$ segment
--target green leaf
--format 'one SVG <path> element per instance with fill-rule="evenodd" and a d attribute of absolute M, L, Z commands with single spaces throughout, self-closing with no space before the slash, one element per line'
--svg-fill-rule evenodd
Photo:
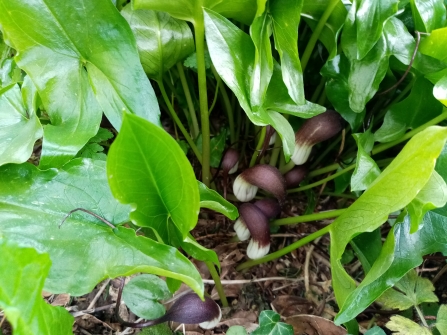
<path fill-rule="evenodd" d="M 23 74 L 20 68 L 19 68 L 14 60 L 15 59 L 5 59 L 0 65 L 0 84 L 1 82 L 0 88 L 8 86 L 11 84 L 20 83 L 23 81 Z M 0 52 L 0 56 L 1 58 L 1 54 Z"/>
<path fill-rule="evenodd" d="M 443 105 L 447 107 L 447 75 L 446 75 L 437 82 L 434 87 L 433 92 L 434 97 L 440 101 Z"/>
<path fill-rule="evenodd" d="M 134 223 L 140 226 L 152 228 L 166 244 L 172 236 L 169 223 L 173 223 L 184 239 L 190 230 L 194 228 L 197 222 L 199 209 L 199 195 L 196 179 L 190 163 L 175 140 L 162 129 L 139 117 L 131 114 L 126 114 L 119 134 L 110 148 L 107 163 L 107 172 L 110 186 L 113 194 L 121 203 L 132 204 L 135 208 L 130 217 Z"/>
<path fill-rule="evenodd" d="M 275 47 L 279 54 L 281 61 L 281 67 L 283 80 L 289 95 L 297 105 L 302 105 L 306 103 L 304 93 L 303 73 L 298 53 L 298 27 L 300 20 L 300 15 L 303 4 L 302 0 L 278 0 L 270 2 L 270 13 L 272 20 L 273 31 L 275 43 Z"/>
<path fill-rule="evenodd" d="M 413 17 L 415 24 L 416 30 L 429 33 L 433 30 L 439 28 L 444 27 L 446 23 L 446 9 L 443 0 L 410 0 L 411 5 Z"/>
<path fill-rule="evenodd" d="M 121 13 L 128 22 L 135 36 L 140 57 L 141 62 L 145 71 L 151 79 L 161 80 L 163 74 L 178 62 L 182 60 L 192 53 L 195 49 L 192 33 L 187 23 L 171 17 L 169 14 L 150 10 L 132 10 L 130 3 L 123 8 Z"/>
<path fill-rule="evenodd" d="M 99 128 L 98 133 L 94 137 L 90 139 L 88 143 L 78 152 L 77 157 L 91 158 L 97 160 L 102 160 L 106 161 L 107 157 L 105 153 L 103 153 L 104 147 L 98 143 L 105 142 L 113 137 L 113 133 L 108 130 L 103 128 Z"/>
<path fill-rule="evenodd" d="M 53 335 L 68 335 L 72 334 L 72 325 L 74 321 L 73 317 L 64 309 L 60 307 L 55 307 L 48 304 L 42 299 L 41 292 L 47 275 L 51 265 L 51 261 L 47 254 L 40 254 L 31 248 L 20 248 L 4 239 L 0 239 L 0 253 L 2 257 L 0 264 L 0 273 L 2 273 L 2 279 L 0 282 L 0 307 L 4 312 L 6 317 L 14 330 L 14 335 L 42 334 Z"/>
<path fill-rule="evenodd" d="M 357 144 L 358 148 L 357 154 L 356 165 L 355 169 L 351 178 L 351 191 L 361 191 L 366 190 L 373 181 L 379 176 L 381 171 L 375 162 L 370 156 L 370 153 L 373 147 L 374 143 L 374 137 L 369 128 L 365 133 L 359 134 L 352 134 Z"/>
<path fill-rule="evenodd" d="M 273 73 L 266 95 L 263 107 L 268 110 L 274 111 L 295 116 L 302 118 L 309 118 L 325 112 L 326 108 L 320 105 L 312 103 L 306 100 L 305 100 L 304 104 L 298 104 L 293 101 L 288 93 L 288 89 L 284 83 L 283 74 L 284 72 L 277 62 L 274 62 L 274 68 Z"/>
<path fill-rule="evenodd" d="M 337 1 L 333 10 L 326 22 L 319 36 L 320 40 L 329 52 L 329 59 L 331 59 L 337 55 L 337 50 L 338 36 L 347 16 L 347 11 L 342 1 Z M 334 0 L 315 0 L 313 1 L 304 1 L 301 14 L 306 23 L 310 26 L 313 31 L 316 29 L 317 25 L 326 9 L 327 9 Z"/>
<path fill-rule="evenodd" d="M 167 286 L 165 281 L 156 276 L 148 274 L 142 274 L 131 279 L 125 286 L 122 293 L 122 299 L 130 310 L 136 315 L 141 318 L 147 319 L 149 320 L 158 318 L 165 314 L 165 307 L 157 301 L 169 298 L 171 294 Z"/>
<path fill-rule="evenodd" d="M 358 8 L 355 14 L 357 33 L 357 45 L 358 51 L 357 58 L 360 59 L 364 58 L 371 50 L 380 38 L 386 21 L 391 17 L 395 15 L 398 9 L 398 0 L 383 0 L 379 1 L 373 0 L 361 0 L 363 1 L 354 2 L 353 8 L 357 4 Z"/>
<path fill-rule="evenodd" d="M 399 315 L 395 315 L 390 318 L 390 321 L 386 323 L 386 327 L 392 331 L 393 331 L 393 335 L 430 335 L 432 334 L 427 328 L 423 327 L 409 319 Z"/>
<path fill-rule="evenodd" d="M 447 200 L 447 187 L 446 183 L 439 174 L 434 170 L 433 173 L 426 185 L 422 188 L 416 197 L 407 207 L 410 218 L 411 224 L 411 228 L 410 232 L 412 233 L 416 232 L 419 228 L 424 215 L 430 210 L 442 207 L 446 204 Z"/>
<path fill-rule="evenodd" d="M 376 260 L 379 256 L 382 248 L 381 233 L 380 227 L 372 232 L 366 232 L 359 235 L 354 238 L 350 243 L 356 254 L 361 263 L 365 273 L 368 273 Z"/>
<path fill-rule="evenodd" d="M 244 110 L 250 121 L 259 126 L 271 125 L 279 134 L 283 143 L 284 155 L 288 161 L 294 149 L 294 133 L 292 128 L 286 119 L 278 113 L 273 111 L 268 111 L 264 108 L 257 108 L 253 111 L 250 101 L 250 79 L 253 73 L 253 69 L 255 50 L 253 43 L 249 36 L 229 21 L 220 15 L 209 10 L 204 10 L 207 43 L 211 58 L 218 74 L 227 85 L 231 89 L 238 99 L 239 103 Z"/>
<path fill-rule="evenodd" d="M 36 115 L 36 109 L 35 102 L 37 93 L 34 86 L 27 76 L 21 91 L 17 84 L 5 88 L 0 91 L 0 126 L 0 165 L 8 163 L 24 163 L 32 154 L 35 141 L 42 136 L 42 127 L 39 120 Z"/>
<path fill-rule="evenodd" d="M 369 329 L 364 335 L 386 335 L 386 334 L 380 327 L 376 326 L 374 327 Z"/>
<path fill-rule="evenodd" d="M 447 253 L 447 240 L 445 232 L 445 228 L 447 225 L 447 217 L 440 213 L 444 210 L 438 209 L 434 212 L 430 212 L 425 215 L 423 224 L 421 229 L 411 235 L 410 230 L 411 224 L 408 216 L 406 216 L 403 222 L 395 224 L 391 230 L 383 246 L 381 253 L 368 274 L 356 290 L 350 294 L 337 317 L 337 322 L 344 322 L 353 318 L 366 308 L 389 288 L 393 285 L 409 271 L 423 263 L 422 256 L 432 253 L 440 252 Z"/>
<path fill-rule="evenodd" d="M 150 0 L 133 0 L 132 2 L 135 9 L 148 9 L 166 12 L 176 18 L 196 23 L 201 21 L 202 15 L 202 8 L 210 9 L 228 18 L 233 18 L 245 24 L 250 25 L 256 12 L 256 0 L 172 0 L 168 1 Z"/>
<path fill-rule="evenodd" d="M 427 36 L 422 34 L 418 51 L 424 54 L 440 60 L 446 62 L 447 62 L 447 54 L 445 51 L 445 45 L 447 45 L 447 27 L 434 30 Z"/>
<path fill-rule="evenodd" d="M 160 244 L 143 236 L 136 236 L 134 230 L 121 227 L 112 230 L 93 216 L 82 212 L 73 213 L 59 230 L 58 227 L 68 212 L 76 208 L 83 208 L 99 215 L 116 225 L 127 222 L 130 210 L 129 206 L 120 205 L 112 196 L 107 181 L 105 162 L 86 159 L 75 159 L 60 169 L 52 169 L 41 171 L 31 164 L 14 165 L 10 164 L 0 168 L 0 232 L 5 238 L 22 246 L 35 248 L 38 252 L 46 252 L 50 255 L 52 266 L 45 284 L 45 290 L 55 293 L 67 293 L 77 296 L 90 292 L 101 280 L 143 272 L 176 278 L 184 282 L 201 295 L 203 288 L 200 276 L 194 266 L 177 250 L 169 246 Z"/>
<path fill-rule="evenodd" d="M 225 199 L 217 192 L 213 190 L 206 187 L 206 185 L 199 181 L 197 181 L 198 185 L 199 192 L 200 198 L 200 208 L 207 208 L 215 211 L 219 213 L 223 214 L 231 220 L 235 220 L 239 216 L 237 208 L 233 204 L 229 202 Z"/>
<path fill-rule="evenodd" d="M 189 255 L 195 259 L 205 262 L 209 261 L 216 264 L 220 270 L 220 263 L 217 254 L 212 250 L 206 248 L 202 246 L 195 240 L 190 233 L 184 240 L 179 242 L 180 247 Z"/>
<path fill-rule="evenodd" d="M 440 335 L 447 335 L 447 305 L 441 305 L 438 311 L 436 322 L 436 329 L 439 331 Z"/>
<path fill-rule="evenodd" d="M 350 106 L 348 97 L 350 93 L 350 88 L 348 82 L 350 63 L 344 53 L 336 56 L 325 64 L 320 73 L 327 79 L 326 88 L 326 94 L 329 100 L 337 111 L 350 125 L 353 130 L 357 130 L 361 125 L 365 116 L 365 109 L 360 113 L 353 111 Z"/>
<path fill-rule="evenodd" d="M 293 330 L 292 326 L 282 322 L 280 322 L 280 315 L 274 312 L 275 311 L 266 310 L 262 311 L 259 317 L 259 326 L 256 330 L 251 333 L 251 335 L 293 335 Z"/>
<path fill-rule="evenodd" d="M 346 246 L 352 238 L 363 232 L 376 230 L 386 220 L 389 214 L 403 208 L 414 199 L 430 178 L 434 169 L 436 159 L 439 155 L 447 138 L 447 129 L 440 127 L 429 127 L 412 138 L 393 161 L 370 186 L 341 216 L 337 218 L 331 226 L 331 260 L 334 291 L 341 311 L 336 320 L 339 324 L 351 320 L 356 315 L 343 313 L 345 309 L 353 308 L 352 301 L 348 306 L 346 301 L 350 293 L 355 290 L 356 285 L 352 278 L 346 273 L 340 262 L 341 258 Z M 386 249 L 384 244 L 382 252 Z"/>
<path fill-rule="evenodd" d="M 243 326 L 239 326 L 235 325 L 236 326 L 231 326 L 226 333 L 226 335 L 247 335 L 247 332 Z"/>
<path fill-rule="evenodd" d="M 110 0 L 84 1 L 80 2 L 49 0 L 36 0 L 31 7 L 27 0 L 8 1 L 0 0 L 0 21 L 5 37 L 19 53 L 15 58 L 18 64 L 31 78 L 37 89 L 51 121 L 44 129 L 44 138 L 40 167 L 45 168 L 61 166 L 76 154 L 97 132 L 103 111 L 116 129 L 120 129 L 123 110 L 142 116 L 155 124 L 159 124 L 159 108 L 154 92 L 140 64 L 134 38 L 128 25 Z"/>
<path fill-rule="evenodd" d="M 442 106 L 433 95 L 433 85 L 426 79 L 422 77 L 418 77 L 415 82 L 411 93 L 403 100 L 391 106 L 386 113 L 382 126 L 378 129 L 374 135 L 375 141 L 385 142 L 389 142 L 400 138 L 405 133 L 407 129 L 413 129 L 427 122 L 442 113 Z"/>
<path fill-rule="evenodd" d="M 255 48 L 254 59 L 250 81 L 250 102 L 252 109 L 257 110 L 263 103 L 265 96 L 273 71 L 273 59 L 270 41 L 272 18 L 265 10 L 260 15 L 255 18 L 250 28 L 250 34 Z"/>
<path fill-rule="evenodd" d="M 405 310 L 411 307 L 420 305 L 421 303 L 428 302 L 437 302 L 438 300 L 437 296 L 433 293 L 434 287 L 430 280 L 426 278 L 419 277 L 415 270 L 411 270 L 397 283 L 394 285 L 398 290 L 392 288 L 386 291 L 379 299 L 380 302 L 384 304 L 387 308 Z"/>

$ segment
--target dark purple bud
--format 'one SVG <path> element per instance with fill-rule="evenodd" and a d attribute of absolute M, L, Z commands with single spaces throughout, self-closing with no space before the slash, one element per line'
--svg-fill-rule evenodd
<path fill-rule="evenodd" d="M 295 167 L 284 175 L 284 176 L 286 183 L 288 189 L 298 187 L 300 183 L 304 180 L 307 174 L 308 170 L 304 165 L 300 165 Z"/>
<path fill-rule="evenodd" d="M 258 187 L 274 195 L 278 200 L 281 206 L 283 204 L 286 196 L 286 186 L 285 181 L 278 169 L 269 165 L 264 164 L 262 165 L 257 165 L 246 170 L 235 179 L 233 186 L 233 193 L 239 200 L 244 202 L 252 200 L 255 197 Z"/>
<path fill-rule="evenodd" d="M 295 149 L 291 159 L 297 165 L 301 165 L 306 162 L 311 152 L 313 146 L 334 136 L 342 130 L 342 118 L 338 112 L 331 110 L 327 110 L 327 111 L 305 121 L 301 128 L 295 133 Z"/>
<path fill-rule="evenodd" d="M 250 203 L 245 203 L 247 204 L 242 204 L 239 208 L 239 214 L 243 219 L 252 237 L 247 248 L 247 256 L 252 259 L 256 259 L 260 258 L 264 256 L 269 252 L 270 246 L 270 231 L 269 226 L 268 219 L 262 211 L 255 205 Z"/>
<path fill-rule="evenodd" d="M 281 212 L 281 208 L 277 200 L 273 199 L 266 198 L 257 201 L 253 204 L 257 207 L 263 212 L 268 219 L 272 219 L 277 217 L 280 213 Z"/>
<path fill-rule="evenodd" d="M 238 151 L 232 148 L 228 148 L 222 160 L 222 169 L 225 175 L 226 174 L 231 174 L 236 172 L 238 167 L 239 154 Z"/>
<path fill-rule="evenodd" d="M 199 326 L 205 329 L 210 329 L 215 327 L 220 320 L 222 315 L 220 307 L 210 297 L 206 297 L 203 302 L 198 295 L 194 293 L 189 293 L 184 295 L 174 302 L 174 303 L 167 313 L 159 319 L 162 322 L 172 321 L 180 323 L 191 324 L 199 324 Z"/>

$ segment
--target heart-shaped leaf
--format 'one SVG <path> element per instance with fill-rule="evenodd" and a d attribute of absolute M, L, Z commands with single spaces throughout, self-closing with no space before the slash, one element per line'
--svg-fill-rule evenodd
<path fill-rule="evenodd" d="M 176 249 L 135 234 L 134 230 L 121 227 L 112 229 L 92 216 L 81 212 L 73 213 L 59 229 L 62 220 L 72 209 L 81 208 L 94 212 L 116 225 L 128 221 L 130 207 L 119 204 L 113 197 L 107 183 L 105 162 L 86 159 L 75 159 L 60 169 L 51 169 L 42 172 L 30 164 L 15 165 L 11 164 L 0 167 L 0 232 L 5 238 L 22 246 L 35 248 L 40 252 L 47 252 L 50 256 L 52 264 L 45 286 L 45 290 L 55 293 L 65 292 L 77 296 L 90 292 L 98 282 L 106 278 L 128 275 L 135 273 L 144 272 L 175 278 L 189 284 L 198 294 L 202 294 L 203 286 L 200 276 L 194 266 Z"/>
<path fill-rule="evenodd" d="M 133 35 L 126 21 L 119 13 L 110 0 L 63 2 L 55 0 L 36 0 L 31 6 L 27 0 L 8 1 L 0 0 L 0 22 L 5 38 L 18 53 L 15 58 L 18 64 L 31 78 L 37 89 L 51 121 L 44 129 L 44 137 L 40 167 L 45 168 L 61 166 L 76 154 L 97 132 L 103 111 L 116 129 L 120 129 L 123 111 L 137 114 L 159 125 L 159 108 L 154 92 L 141 66 Z"/>

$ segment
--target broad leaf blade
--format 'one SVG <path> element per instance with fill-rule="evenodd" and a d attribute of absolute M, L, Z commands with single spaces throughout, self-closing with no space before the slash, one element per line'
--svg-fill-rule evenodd
<path fill-rule="evenodd" d="M 447 129 L 439 127 L 430 127 L 413 137 L 394 160 L 370 186 L 368 190 L 338 218 L 334 222 L 331 227 L 331 260 L 333 275 L 333 285 L 337 300 L 342 309 L 345 309 L 346 300 L 349 294 L 356 289 L 353 279 L 345 272 L 340 262 L 341 258 L 346 246 L 352 238 L 362 232 L 374 230 L 387 220 L 388 214 L 403 208 L 412 201 L 427 182 L 432 174 L 436 159 L 439 155 L 447 138 Z M 349 320 L 345 314 L 341 321 L 337 317 L 337 322 L 344 322 Z M 412 183 L 408 184 L 409 179 Z"/>
<path fill-rule="evenodd" d="M 132 204 L 136 208 L 131 214 L 131 218 L 137 225 L 152 228 L 162 239 L 166 244 L 171 239 L 169 221 L 173 222 L 183 238 L 194 228 L 197 222 L 199 209 L 199 195 L 196 179 L 190 163 L 175 140 L 162 129 L 135 115 L 126 114 L 121 131 L 109 150 L 107 165 L 107 172 L 112 192 L 119 201 L 126 204 Z"/>
<path fill-rule="evenodd" d="M 141 236 L 137 236 L 133 230 L 120 227 L 113 230 L 92 216 L 81 212 L 73 213 L 59 230 L 58 227 L 68 212 L 76 208 L 83 208 L 98 214 L 114 224 L 120 224 L 128 221 L 130 208 L 119 204 L 113 197 L 107 183 L 105 162 L 86 159 L 77 159 L 65 165 L 61 170 L 53 169 L 41 171 L 31 164 L 1 166 L 0 177 L 0 231 L 7 239 L 25 247 L 32 247 L 41 252 L 46 252 L 50 255 L 52 266 L 45 284 L 45 290 L 55 293 L 65 292 L 77 296 L 90 292 L 98 282 L 106 278 L 128 275 L 140 272 L 146 272 L 179 279 L 191 286 L 198 294 L 202 294 L 203 286 L 200 276 L 193 265 L 175 249 Z"/>
<path fill-rule="evenodd" d="M 142 274 L 131 279 L 124 287 L 122 294 L 122 298 L 128 308 L 139 317 L 144 318 L 149 320 L 161 317 L 166 311 L 163 305 L 157 301 L 168 299 L 171 295 L 165 281 L 156 276 L 148 274 Z"/>
<path fill-rule="evenodd" d="M 0 126 L 0 165 L 8 163 L 23 163 L 31 156 L 35 141 L 42 136 L 42 127 L 39 120 L 36 115 L 35 106 L 35 102 L 36 92 L 34 86 L 27 76 L 21 93 L 19 85 L 10 86 L 0 91 Z M 26 98 L 27 102 L 23 100 L 22 94 Z"/>
<path fill-rule="evenodd" d="M 298 27 L 300 20 L 301 9 L 303 5 L 303 1 L 297 0 L 278 0 L 270 3 L 270 12 L 272 17 L 273 31 L 275 42 L 275 46 L 281 58 L 281 66 L 283 81 L 287 88 L 289 95 L 297 105 L 301 105 L 305 104 L 303 76 L 303 72 L 301 66 L 298 53 Z"/>
<path fill-rule="evenodd" d="M 386 323 L 386 327 L 391 330 L 392 330 L 394 335 L 430 335 L 432 334 L 428 329 L 405 317 L 399 315 L 395 315 L 390 318 L 390 321 Z"/>
<path fill-rule="evenodd" d="M 171 17 L 170 14 L 148 10 L 132 10 L 130 3 L 122 9 L 121 13 L 128 22 L 135 36 L 140 57 L 141 62 L 145 71 L 149 77 L 156 80 L 160 80 L 164 72 L 168 70 L 178 62 L 195 51 L 193 37 L 191 31 L 187 23 Z"/>
<path fill-rule="evenodd" d="M 36 0 L 31 6 L 27 0 L 14 1 L 0 0 L 0 23 L 6 38 L 19 53 L 16 59 L 18 65 L 28 73 L 35 85 L 50 117 L 52 124 L 45 127 L 41 166 L 45 168 L 62 165 L 75 155 L 80 148 L 97 132 L 103 111 L 116 129 L 120 129 L 123 110 L 140 115 L 154 123 L 159 125 L 159 113 L 158 104 L 153 90 L 141 67 L 133 35 L 127 23 L 118 12 L 110 0 L 70 2 Z"/>
<path fill-rule="evenodd" d="M 293 329 L 291 325 L 281 322 L 280 321 L 280 315 L 273 311 L 262 311 L 259 317 L 259 327 L 250 334 L 255 335 L 293 335 Z"/>
<path fill-rule="evenodd" d="M 411 5 L 413 17 L 415 24 L 416 30 L 429 33 L 433 31 L 432 30 L 440 28 L 445 26 L 446 22 L 446 10 L 445 5 L 443 0 L 410 0 Z"/>
<path fill-rule="evenodd" d="M 72 334 L 73 317 L 61 307 L 55 307 L 48 304 L 42 299 L 41 294 L 45 279 L 51 266 L 51 262 L 47 254 L 40 254 L 31 248 L 21 248 L 8 242 L 4 239 L 0 239 L 0 253 L 2 257 L 0 264 L 0 273 L 2 273 L 2 279 L 0 282 L 0 306 L 14 331 L 14 335 L 42 334 L 53 335 L 68 335 Z"/>
<path fill-rule="evenodd" d="M 232 18 L 249 25 L 252 21 L 256 12 L 256 0 L 172 0 L 167 1 L 151 0 L 133 0 L 132 2 L 135 9 L 147 9 L 161 11 L 169 13 L 172 16 L 179 19 L 201 24 L 202 8 L 208 8 L 228 18 Z"/>

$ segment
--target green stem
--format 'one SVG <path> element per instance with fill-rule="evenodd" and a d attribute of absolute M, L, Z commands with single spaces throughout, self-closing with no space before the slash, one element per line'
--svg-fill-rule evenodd
<path fill-rule="evenodd" d="M 324 87 L 326 82 L 326 78 L 322 77 L 319 84 L 315 90 L 310 100 L 311 102 L 315 103 L 318 99 Z"/>
<path fill-rule="evenodd" d="M 325 211 L 323 212 L 306 215 L 297 216 L 274 220 L 271 224 L 276 226 L 296 224 L 301 223 L 315 221 L 322 220 L 330 218 L 334 218 L 339 216 L 347 210 L 345 209 L 341 209 L 337 210 Z"/>
<path fill-rule="evenodd" d="M 205 58 L 205 42 L 204 19 L 202 10 L 198 10 L 198 17 L 194 21 L 197 63 L 200 110 L 201 119 L 202 141 L 202 181 L 208 188 L 210 183 L 210 131 L 208 107 L 206 73 Z"/>
<path fill-rule="evenodd" d="M 350 199 L 354 199 L 354 200 L 358 199 L 358 197 L 354 195 L 341 193 L 329 192 L 322 192 L 321 195 L 323 195 L 335 197 Z"/>
<path fill-rule="evenodd" d="M 284 174 L 288 172 L 295 167 L 295 163 L 294 163 L 291 158 L 290 161 L 284 165 L 280 166 L 280 169 L 279 169 L 282 174 Z"/>
<path fill-rule="evenodd" d="M 209 261 L 205 262 L 205 263 L 215 283 L 216 291 L 217 291 L 221 301 L 223 307 L 228 307 L 228 302 L 221 283 L 220 277 L 217 272 L 213 263 Z"/>
<path fill-rule="evenodd" d="M 162 79 L 158 80 L 160 81 L 157 81 L 158 84 L 164 100 L 167 107 L 175 123 L 182 133 L 191 148 L 199 161 L 202 165 L 202 156 L 200 152 L 187 131 L 184 127 L 181 121 L 178 117 L 170 101 L 165 89 Z"/>
<path fill-rule="evenodd" d="M 279 155 L 281 151 L 281 147 L 282 141 L 279 135 L 280 134 L 277 134 L 273 149 L 271 155 L 269 163 L 269 165 L 274 166 L 276 166 L 279 156 Z"/>
<path fill-rule="evenodd" d="M 221 81 L 220 78 L 216 80 L 217 81 L 215 89 L 215 93 L 213 99 L 213 101 L 208 112 L 210 116 L 214 108 L 217 101 L 217 97 L 219 92 L 219 86 L 220 88 L 219 82 Z"/>
<path fill-rule="evenodd" d="M 253 167 L 256 163 L 256 161 L 259 155 L 261 149 L 264 143 L 266 132 L 266 128 L 268 127 L 262 127 L 260 135 L 258 141 L 257 145 L 251 159 L 249 167 Z"/>
<path fill-rule="evenodd" d="M 447 111 L 446 111 L 441 114 L 435 118 L 415 129 L 405 134 L 404 136 L 397 140 L 390 142 L 381 144 L 374 147 L 371 153 L 372 155 L 377 154 L 386 150 L 409 139 L 418 133 L 424 130 L 430 126 L 431 126 L 435 125 L 444 120 L 447 119 Z"/>
<path fill-rule="evenodd" d="M 301 64 L 303 73 L 305 69 L 318 39 L 326 23 L 333 11 L 336 6 L 339 2 L 339 0 L 331 0 L 327 6 L 316 27 L 311 36 L 301 59 Z"/>
<path fill-rule="evenodd" d="M 199 134 L 199 127 L 197 117 L 192 99 L 188 84 L 186 78 L 183 66 L 180 61 L 176 64 L 179 76 L 185 96 L 187 103 L 192 124 L 192 134 L 193 138 L 196 138 Z"/>
<path fill-rule="evenodd" d="M 225 85 L 218 74 L 213 65 L 212 64 L 211 68 L 214 75 L 218 83 L 220 90 L 219 90 L 221 94 L 226 112 L 227 113 L 228 123 L 230 131 L 230 140 L 232 144 L 236 142 L 237 138 L 236 137 L 234 119 L 233 111 L 229 97 L 225 87 Z"/>
<path fill-rule="evenodd" d="M 419 307 L 420 306 L 414 305 L 414 307 L 420 319 L 422 324 L 427 328 L 429 328 L 429 326 L 422 311 Z"/>
<path fill-rule="evenodd" d="M 347 172 L 354 169 L 356 165 L 352 164 L 344 169 L 339 171 L 338 172 L 318 181 L 311 184 L 307 185 L 297 188 L 288 190 L 288 193 L 294 193 L 310 189 L 317 186 L 322 185 L 329 181 L 334 179 L 341 175 L 342 175 Z"/>
<path fill-rule="evenodd" d="M 332 225 L 328 225 L 322 229 L 301 239 L 294 243 L 277 251 L 259 259 L 253 260 L 248 261 L 243 263 L 236 267 L 236 271 L 247 269 L 255 265 L 268 262 L 274 260 L 287 254 L 303 246 L 324 235 L 330 231 Z"/>

